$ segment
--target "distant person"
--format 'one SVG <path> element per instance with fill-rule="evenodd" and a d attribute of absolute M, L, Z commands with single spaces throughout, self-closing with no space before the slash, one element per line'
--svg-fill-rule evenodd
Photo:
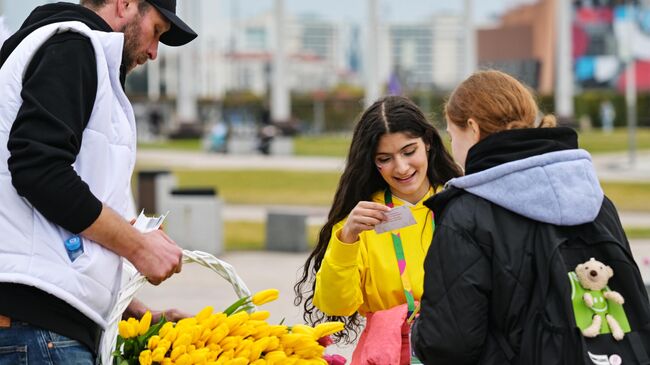
<path fill-rule="evenodd" d="M 5 41 L 0 51 L 0 141 L 0 254 L 0 364 L 94 364 L 101 336 L 120 289 L 123 258 L 128 259 L 152 284 L 158 284 L 181 270 L 182 249 L 160 229 L 142 234 L 128 222 L 135 214 L 130 185 L 136 154 L 136 135 L 133 109 L 124 92 L 126 74 L 157 56 L 159 42 L 172 46 L 180 46 L 194 39 L 197 35 L 177 17 L 174 0 L 82 0 L 80 5 L 63 2 L 42 5 L 33 10 L 17 32 Z M 147 308 L 136 301 L 129 306 L 127 315 L 141 317 Z"/>
<path fill-rule="evenodd" d="M 616 116 L 616 112 L 613 103 L 609 99 L 603 100 L 600 105 L 600 115 L 602 127 L 602 131 L 605 133 L 611 133 L 614 128 L 614 123 Z"/>
<path fill-rule="evenodd" d="M 273 124 L 271 118 L 271 112 L 266 102 L 262 107 L 260 114 L 260 124 L 258 128 L 258 151 L 264 155 L 269 155 L 271 151 L 271 145 L 273 140 L 277 133 L 277 128 Z"/>
<path fill-rule="evenodd" d="M 208 137 L 208 150 L 212 152 L 217 152 L 226 153 L 227 149 L 229 130 L 225 122 L 217 121 L 210 130 Z"/>
<path fill-rule="evenodd" d="M 577 133 L 571 128 L 555 128 L 556 120 L 551 114 L 538 119 L 538 108 L 531 92 L 515 78 L 498 71 L 480 71 L 463 81 L 451 94 L 444 108 L 454 158 L 465 170 L 465 176 L 450 180 L 444 190 L 426 202 L 436 216 L 436 230 L 424 264 L 424 288 L 420 314 L 413 325 L 412 340 L 416 354 L 426 364 L 526 364 L 622 364 L 641 363 L 640 358 L 629 358 L 631 349 L 640 355 L 649 349 L 645 326 L 650 322 L 650 307 L 643 283 L 614 205 L 604 196 L 588 152 L 578 148 Z M 625 334 L 624 342 L 614 339 L 610 333 L 587 339 L 581 332 L 577 307 L 582 306 L 590 322 L 593 315 L 580 297 L 571 294 L 577 290 L 569 277 L 577 265 L 589 261 L 591 257 L 612 267 L 614 275 L 609 282 L 611 289 L 622 293 L 625 300 L 624 310 L 634 331 Z M 591 268 L 590 275 L 595 275 L 600 268 Z"/>
<path fill-rule="evenodd" d="M 155 106 L 150 108 L 149 115 L 149 130 L 152 136 L 156 137 L 160 136 L 163 120 L 163 116 L 159 108 Z"/>
<path fill-rule="evenodd" d="M 360 341 L 383 335 L 369 330 L 378 313 L 404 305 L 412 312 L 422 294 L 423 262 L 436 224 L 432 213 L 422 202 L 439 192 L 449 179 L 460 175 L 460 170 L 446 151 L 439 135 L 418 107 L 409 99 L 399 96 L 389 96 L 379 100 L 364 111 L 355 127 L 345 169 L 341 177 L 327 221 L 320 232 L 317 245 L 305 263 L 302 277 L 295 287 L 296 303 L 303 302 L 305 320 L 311 323 L 343 317 L 347 327 L 340 337 L 351 342 L 356 337 L 362 325 L 362 316 L 366 317 L 367 323 Z M 414 218 L 414 224 L 383 233 L 374 231 L 380 223 L 385 223 L 390 209 L 408 207 L 406 212 Z M 364 349 L 358 345 L 352 363 L 359 365 L 361 356 L 381 356 L 383 348 Z M 408 328 L 404 328 L 404 344 L 397 344 L 408 352 Z M 396 322 L 398 329 L 405 324 Z"/>

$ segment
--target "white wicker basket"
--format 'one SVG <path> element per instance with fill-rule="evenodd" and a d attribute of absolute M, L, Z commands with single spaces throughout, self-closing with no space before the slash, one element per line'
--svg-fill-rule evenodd
<path fill-rule="evenodd" d="M 118 329 L 118 324 L 121 319 L 123 313 L 138 291 L 148 280 L 137 272 L 124 286 L 119 294 L 115 305 L 109 316 L 108 326 L 102 337 L 100 345 L 99 354 L 102 365 L 112 365 L 113 359 L 112 353 L 115 348 Z M 250 291 L 231 265 L 205 252 L 184 250 L 183 253 L 183 264 L 196 263 L 211 269 L 231 284 L 235 292 L 239 298 L 251 295 Z"/>

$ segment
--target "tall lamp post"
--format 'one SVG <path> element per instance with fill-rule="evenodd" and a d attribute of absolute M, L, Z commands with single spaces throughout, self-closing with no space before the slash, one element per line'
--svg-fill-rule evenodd
<path fill-rule="evenodd" d="M 364 62 L 365 86 L 365 98 L 364 103 L 367 108 L 380 97 L 380 83 L 378 69 L 378 59 L 379 55 L 378 48 L 379 29 L 378 22 L 378 0 L 368 0 L 367 4 L 368 18 L 366 34 L 367 40 L 365 47 L 365 53 L 363 58 Z"/>
<path fill-rule="evenodd" d="M 468 77 L 476 71 L 477 67 L 476 44 L 476 32 L 474 24 L 474 0 L 464 0 L 464 14 L 465 20 L 464 33 L 465 31 L 464 40 L 465 53 L 464 73 L 463 71 L 464 77 Z"/>
<path fill-rule="evenodd" d="M 626 65 L 626 82 L 625 97 L 627 109 L 628 142 L 629 150 L 629 163 L 632 168 L 636 162 L 636 136 L 637 114 L 637 100 L 636 73 L 635 58 L 633 54 L 634 30 L 634 17 L 633 15 L 635 10 L 633 4 L 626 4 L 626 20 L 628 33 L 628 37 L 625 37 L 625 42 L 623 54 Z"/>
<path fill-rule="evenodd" d="M 555 112 L 560 122 L 570 123 L 574 120 L 573 88 L 574 84 L 572 55 L 572 36 L 571 32 L 572 16 L 572 2 L 567 0 L 555 0 L 557 25 L 556 26 L 557 61 L 555 101 Z"/>
<path fill-rule="evenodd" d="M 275 49 L 273 55 L 272 64 L 271 107 L 271 118 L 273 122 L 288 122 L 290 119 L 290 102 L 289 91 L 287 82 L 286 65 L 287 60 L 285 46 L 285 25 L 284 0 L 275 0 L 274 18 L 275 36 Z"/>

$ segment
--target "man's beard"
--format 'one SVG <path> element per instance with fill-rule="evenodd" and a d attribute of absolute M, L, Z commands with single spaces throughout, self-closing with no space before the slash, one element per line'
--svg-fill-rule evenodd
<path fill-rule="evenodd" d="M 122 59 L 122 64 L 128 72 L 132 71 L 137 66 L 138 50 L 140 48 L 139 39 L 139 27 L 141 19 L 141 15 L 138 15 L 128 23 L 124 25 L 120 31 L 124 34 L 124 41 Z"/>

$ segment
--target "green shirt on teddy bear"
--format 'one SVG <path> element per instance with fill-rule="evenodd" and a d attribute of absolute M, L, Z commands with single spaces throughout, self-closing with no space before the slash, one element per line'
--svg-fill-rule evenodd
<path fill-rule="evenodd" d="M 602 322 L 600 334 L 605 334 L 611 332 L 608 324 L 605 318 L 606 313 L 612 315 L 618 322 L 625 333 L 630 332 L 630 328 L 627 317 L 622 305 L 610 300 L 605 299 L 602 294 L 606 291 L 610 291 L 609 287 L 605 287 L 602 291 L 588 290 L 582 287 L 575 272 L 569 272 L 568 274 L 571 284 L 572 291 L 571 296 L 577 327 L 583 330 L 591 325 L 594 313 L 602 316 Z M 583 297 L 585 293 L 591 294 L 593 301 L 593 307 L 589 308 L 584 301 Z"/>

